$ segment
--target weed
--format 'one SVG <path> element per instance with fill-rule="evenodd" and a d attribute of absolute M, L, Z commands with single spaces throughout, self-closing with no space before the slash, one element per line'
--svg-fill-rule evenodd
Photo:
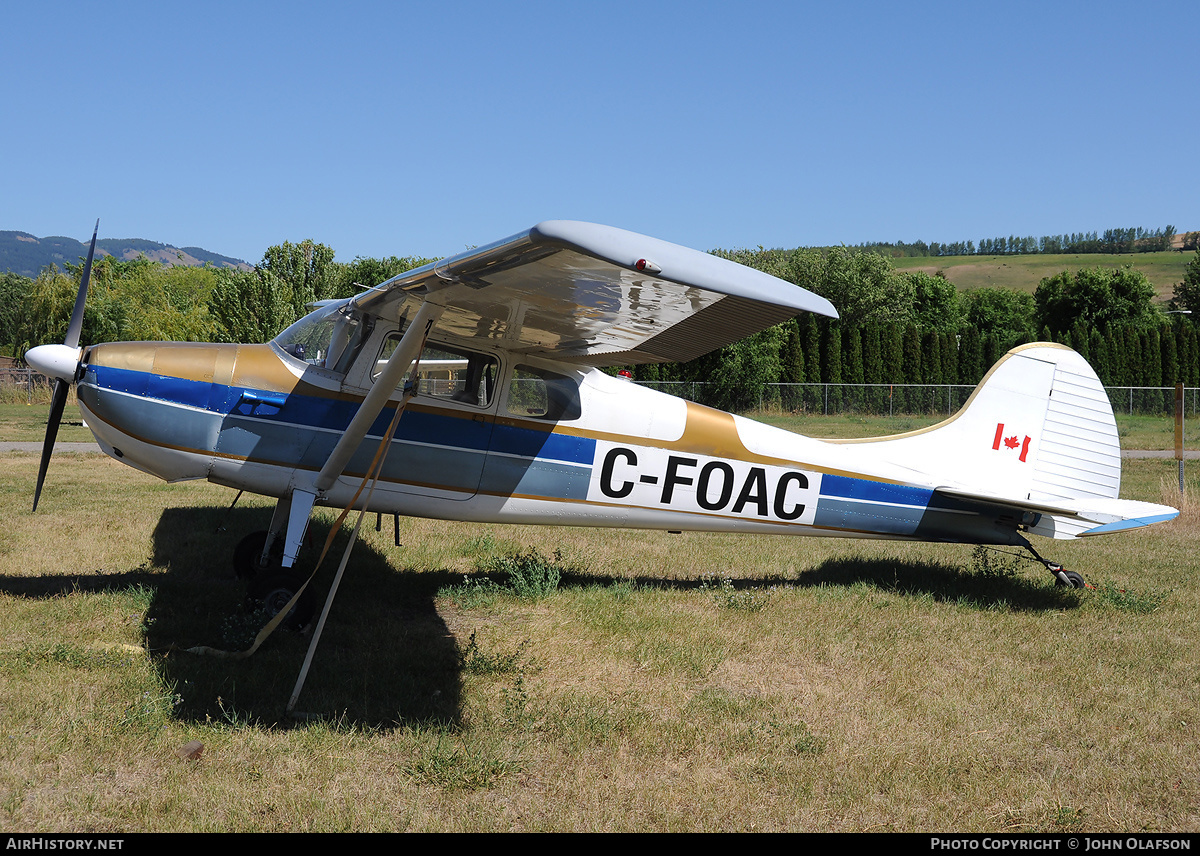
<path fill-rule="evenodd" d="M 1082 828 L 1084 814 L 1083 810 L 1064 806 L 1060 806 L 1056 808 L 1053 820 L 1053 827 L 1066 831 L 1077 831 Z"/>
<path fill-rule="evenodd" d="M 710 592 L 715 603 L 721 608 L 751 612 L 759 612 L 769 604 L 773 587 L 765 588 L 737 588 L 730 577 L 723 579 L 718 585 L 713 578 L 706 578 L 701 580 L 701 589 Z"/>
<path fill-rule="evenodd" d="M 241 611 L 227 617 L 222 624 L 221 631 L 221 640 L 227 650 L 241 651 L 249 648 L 262 628 L 269 621 L 271 617 L 265 608 L 261 606 L 249 611 Z"/>
<path fill-rule="evenodd" d="M 510 725 L 517 726 L 528 724 L 531 720 L 530 701 L 528 693 L 525 688 L 524 675 L 522 671 L 517 671 L 512 688 L 505 688 L 501 690 L 503 701 L 503 721 Z"/>
<path fill-rule="evenodd" d="M 221 713 L 221 721 L 219 722 L 206 716 L 206 721 L 210 724 L 225 724 L 236 730 L 241 729 L 253 728 L 257 726 L 257 721 L 238 711 L 231 701 L 227 706 L 224 699 L 218 695 L 216 701 Z"/>
<path fill-rule="evenodd" d="M 459 656 L 461 671 L 477 675 L 485 675 L 504 674 L 521 671 L 532 664 L 532 658 L 527 662 L 523 662 L 530 644 L 529 640 L 522 641 L 514 652 L 493 654 L 484 652 L 478 643 L 476 631 L 472 631 L 466 647 Z"/>
<path fill-rule="evenodd" d="M 462 584 L 452 586 L 446 586 L 439 590 L 438 596 L 449 599 L 454 605 L 461 609 L 467 609 L 493 606 L 496 601 L 505 591 L 502 587 L 488 577 L 472 577 L 468 575 L 464 575 Z"/>
<path fill-rule="evenodd" d="M 507 576 L 507 586 L 517 598 L 539 600 L 548 596 L 556 590 L 564 573 L 580 573 L 582 568 L 565 560 L 561 550 L 556 549 L 551 557 L 547 557 L 532 546 L 528 551 L 500 557 L 489 557 L 479 563 L 479 569 L 491 574 Z"/>
<path fill-rule="evenodd" d="M 497 542 L 492 532 L 489 530 L 476 535 L 466 541 L 459 550 L 460 554 L 464 556 L 472 556 L 480 554 L 487 554 L 494 553 L 498 547 Z"/>
<path fill-rule="evenodd" d="M 439 596 L 445 597 L 461 608 L 491 607 L 501 595 L 510 594 L 520 599 L 541 600 L 556 591 L 564 573 L 580 573 L 584 570 L 581 564 L 567 561 L 561 550 L 555 550 L 551 557 L 547 557 L 532 546 L 526 551 L 503 556 L 487 556 L 476 559 L 475 568 L 482 576 L 464 575 L 461 585 L 444 587 L 439 592 Z M 503 584 L 495 582 L 493 576 L 504 580 Z M 486 534 L 480 539 L 489 539 L 491 535 Z"/>
<path fill-rule="evenodd" d="M 1017 576 L 1020 566 L 1017 558 L 1007 554 L 1003 554 L 982 545 L 976 545 L 972 551 L 970 566 L 970 573 L 988 580 L 998 580 Z"/>
<path fill-rule="evenodd" d="M 162 726 L 182 702 L 182 696 L 178 693 L 170 691 L 155 693 L 146 690 L 137 701 L 127 708 L 120 721 L 121 727 L 135 727 L 156 728 Z"/>
<path fill-rule="evenodd" d="M 469 751 L 455 746 L 446 746 L 446 735 L 440 733 L 438 739 L 431 749 L 407 765 L 406 772 L 419 783 L 436 786 L 453 791 L 472 791 L 490 788 L 503 776 L 518 769 L 517 765 L 510 761 L 490 756 L 481 747 Z"/>
<path fill-rule="evenodd" d="M 1127 588 L 1118 588 L 1111 584 L 1102 584 L 1094 587 L 1094 595 L 1097 599 L 1110 605 L 1119 611 L 1137 614 L 1148 614 L 1157 609 L 1166 599 L 1167 595 L 1150 592 L 1140 592 Z"/>

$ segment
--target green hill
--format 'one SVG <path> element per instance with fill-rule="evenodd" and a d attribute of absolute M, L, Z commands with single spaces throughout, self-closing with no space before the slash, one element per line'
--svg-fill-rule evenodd
<path fill-rule="evenodd" d="M 72 238 L 57 236 L 42 238 L 21 231 L 0 231 L 0 272 L 10 272 L 31 278 L 48 265 L 55 264 L 61 267 L 66 263 L 76 263 L 87 256 L 88 245 Z M 101 239 L 97 241 L 97 255 L 110 255 L 124 260 L 145 257 L 168 265 L 230 267 L 247 269 L 251 266 L 241 260 L 224 256 L 196 247 L 179 248 L 145 239 L 133 238 L 129 239 Z"/>

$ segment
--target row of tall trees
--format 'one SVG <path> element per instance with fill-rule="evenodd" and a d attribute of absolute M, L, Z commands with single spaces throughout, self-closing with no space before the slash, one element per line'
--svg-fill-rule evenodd
<path fill-rule="evenodd" d="M 935 242 L 927 243 L 923 241 L 886 243 L 879 242 L 859 244 L 857 249 L 874 251 L 890 257 L 908 257 L 982 255 L 1051 254 L 1121 254 L 1164 251 L 1169 250 L 1177 233 L 1175 227 L 1169 225 L 1158 229 L 1139 227 L 1116 228 L 1098 232 L 1071 233 L 1038 237 L 1009 235 L 980 239 L 978 243 L 973 241 Z M 1189 232 L 1184 235 L 1183 249 L 1196 249 L 1200 232 Z"/>

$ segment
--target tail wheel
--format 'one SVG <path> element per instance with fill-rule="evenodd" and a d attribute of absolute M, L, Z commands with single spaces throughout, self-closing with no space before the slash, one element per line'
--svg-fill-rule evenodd
<path fill-rule="evenodd" d="M 1068 587 L 1075 589 L 1081 589 L 1086 588 L 1086 583 L 1083 577 L 1078 572 L 1064 570 L 1060 567 L 1055 573 L 1056 581 L 1056 585 Z"/>

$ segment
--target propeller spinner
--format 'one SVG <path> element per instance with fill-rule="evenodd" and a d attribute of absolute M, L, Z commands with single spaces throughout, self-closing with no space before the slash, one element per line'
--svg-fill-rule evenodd
<path fill-rule="evenodd" d="M 56 378 L 40 463 L 32 511 L 36 510 L 69 390 L 76 379 L 81 349 L 79 343 L 88 288 L 98 232 L 97 220 L 74 307 L 63 345 L 51 344 L 38 346 L 26 352 L 25 360 L 39 372 Z"/>

